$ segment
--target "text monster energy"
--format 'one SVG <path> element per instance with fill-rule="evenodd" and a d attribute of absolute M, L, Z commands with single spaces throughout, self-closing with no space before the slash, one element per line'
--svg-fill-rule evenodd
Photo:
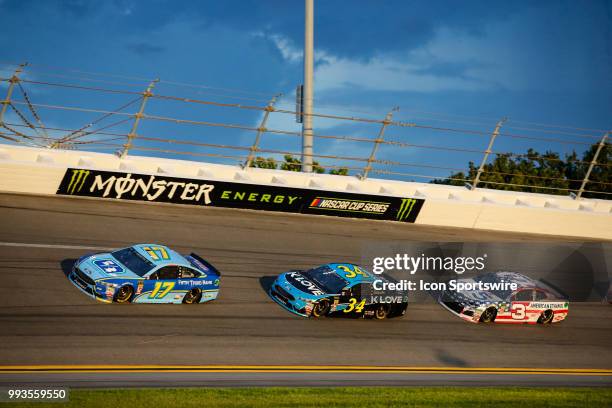
<path fill-rule="evenodd" d="M 122 196 L 127 195 L 142 197 L 149 201 L 154 201 L 163 195 L 168 199 L 172 199 L 176 196 L 182 200 L 199 202 L 203 200 L 204 204 L 211 204 L 210 193 L 214 188 L 214 185 L 197 183 L 161 180 L 156 180 L 156 176 L 137 176 L 132 179 L 132 174 L 128 174 L 122 177 L 110 176 L 105 179 L 100 175 L 96 175 L 90 188 L 90 192 L 99 191 L 104 191 L 101 197 L 107 197 L 120 199 Z"/>
<path fill-rule="evenodd" d="M 409 222 L 415 222 L 425 200 L 418 198 L 408 198 L 343 191 L 328 191 L 296 187 L 263 184 L 245 183 L 223 180 L 207 180 L 196 178 L 174 177 L 167 175 L 73 168 L 68 168 L 57 189 L 57 194 L 112 199 L 233 208 L 264 211 L 275 211 L 324 216 L 328 216 Z"/>
<path fill-rule="evenodd" d="M 406 220 L 409 216 L 413 208 L 417 201 L 416 199 L 411 199 L 403 198 L 401 204 L 396 217 L 396 220 L 401 221 Z"/>
<path fill-rule="evenodd" d="M 90 170 L 76 169 L 72 169 L 72 176 L 68 185 L 67 190 L 68 194 L 72 194 L 77 193 L 83 188 L 84 184 L 90 173 Z"/>

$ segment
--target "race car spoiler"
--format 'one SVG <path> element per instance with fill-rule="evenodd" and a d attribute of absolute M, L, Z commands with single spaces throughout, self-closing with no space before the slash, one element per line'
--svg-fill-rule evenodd
<path fill-rule="evenodd" d="M 211 271 L 216 274 L 216 275 L 221 276 L 221 272 L 218 270 L 211 264 L 198 255 L 194 253 L 190 253 L 190 257 L 197 263 L 201 264 L 201 268 L 204 272 Z"/>

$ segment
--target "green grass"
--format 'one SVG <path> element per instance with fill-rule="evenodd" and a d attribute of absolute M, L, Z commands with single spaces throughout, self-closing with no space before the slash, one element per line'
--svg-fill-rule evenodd
<path fill-rule="evenodd" d="M 363 408 L 386 407 L 449 407 L 484 408 L 507 407 L 517 408 L 562 407 L 612 407 L 612 388 L 531 388 L 435 387 L 418 388 L 406 387 L 401 388 L 381 387 L 347 387 L 341 388 L 196 388 L 170 389 L 126 389 L 104 390 L 71 390 L 70 403 L 64 404 L 30 403 L 0 404 L 0 408 L 11 406 L 41 408 L 46 406 L 53 407 L 87 407 L 114 408 L 126 406 L 131 408 L 172 407 L 266 407 L 356 407 Z"/>

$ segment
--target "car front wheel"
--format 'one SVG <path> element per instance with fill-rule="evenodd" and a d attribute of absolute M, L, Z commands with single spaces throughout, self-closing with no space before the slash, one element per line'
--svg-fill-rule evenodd
<path fill-rule="evenodd" d="M 134 293 L 133 287 L 129 285 L 125 285 L 118 289 L 114 296 L 113 300 L 117 303 L 129 303 L 131 300 Z"/>
<path fill-rule="evenodd" d="M 491 323 L 495 321 L 497 310 L 495 307 L 488 307 L 482 314 L 479 321 L 482 323 Z"/>
<path fill-rule="evenodd" d="M 331 306 L 329 300 L 325 299 L 322 299 L 313 305 L 311 316 L 317 318 L 328 314 L 329 311 Z"/>

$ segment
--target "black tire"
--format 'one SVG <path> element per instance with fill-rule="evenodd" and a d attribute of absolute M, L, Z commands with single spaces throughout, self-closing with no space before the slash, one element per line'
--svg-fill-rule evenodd
<path fill-rule="evenodd" d="M 201 289 L 197 288 L 194 288 L 186 293 L 182 301 L 183 304 L 195 304 L 199 303 L 202 297 L 202 293 Z"/>
<path fill-rule="evenodd" d="M 554 313 L 552 310 L 548 309 L 543 312 L 540 316 L 537 321 L 538 324 L 546 324 L 551 323 L 554 317 Z"/>
<path fill-rule="evenodd" d="M 497 309 L 494 307 L 489 307 L 484 311 L 480 317 L 479 322 L 484 323 L 490 323 L 494 322 L 497 314 Z"/>
<path fill-rule="evenodd" d="M 377 304 L 374 310 L 374 315 L 373 317 L 378 320 L 383 320 L 388 317 L 389 313 L 389 308 L 387 305 L 381 304 Z"/>
<path fill-rule="evenodd" d="M 117 303 L 130 303 L 132 299 L 134 294 L 134 290 L 132 286 L 130 285 L 125 285 L 118 289 L 115 294 L 113 298 L 113 301 Z"/>
<path fill-rule="evenodd" d="M 330 301 L 327 299 L 322 299 L 313 305 L 311 316 L 317 318 L 327 315 L 329 313 L 331 306 Z"/>

